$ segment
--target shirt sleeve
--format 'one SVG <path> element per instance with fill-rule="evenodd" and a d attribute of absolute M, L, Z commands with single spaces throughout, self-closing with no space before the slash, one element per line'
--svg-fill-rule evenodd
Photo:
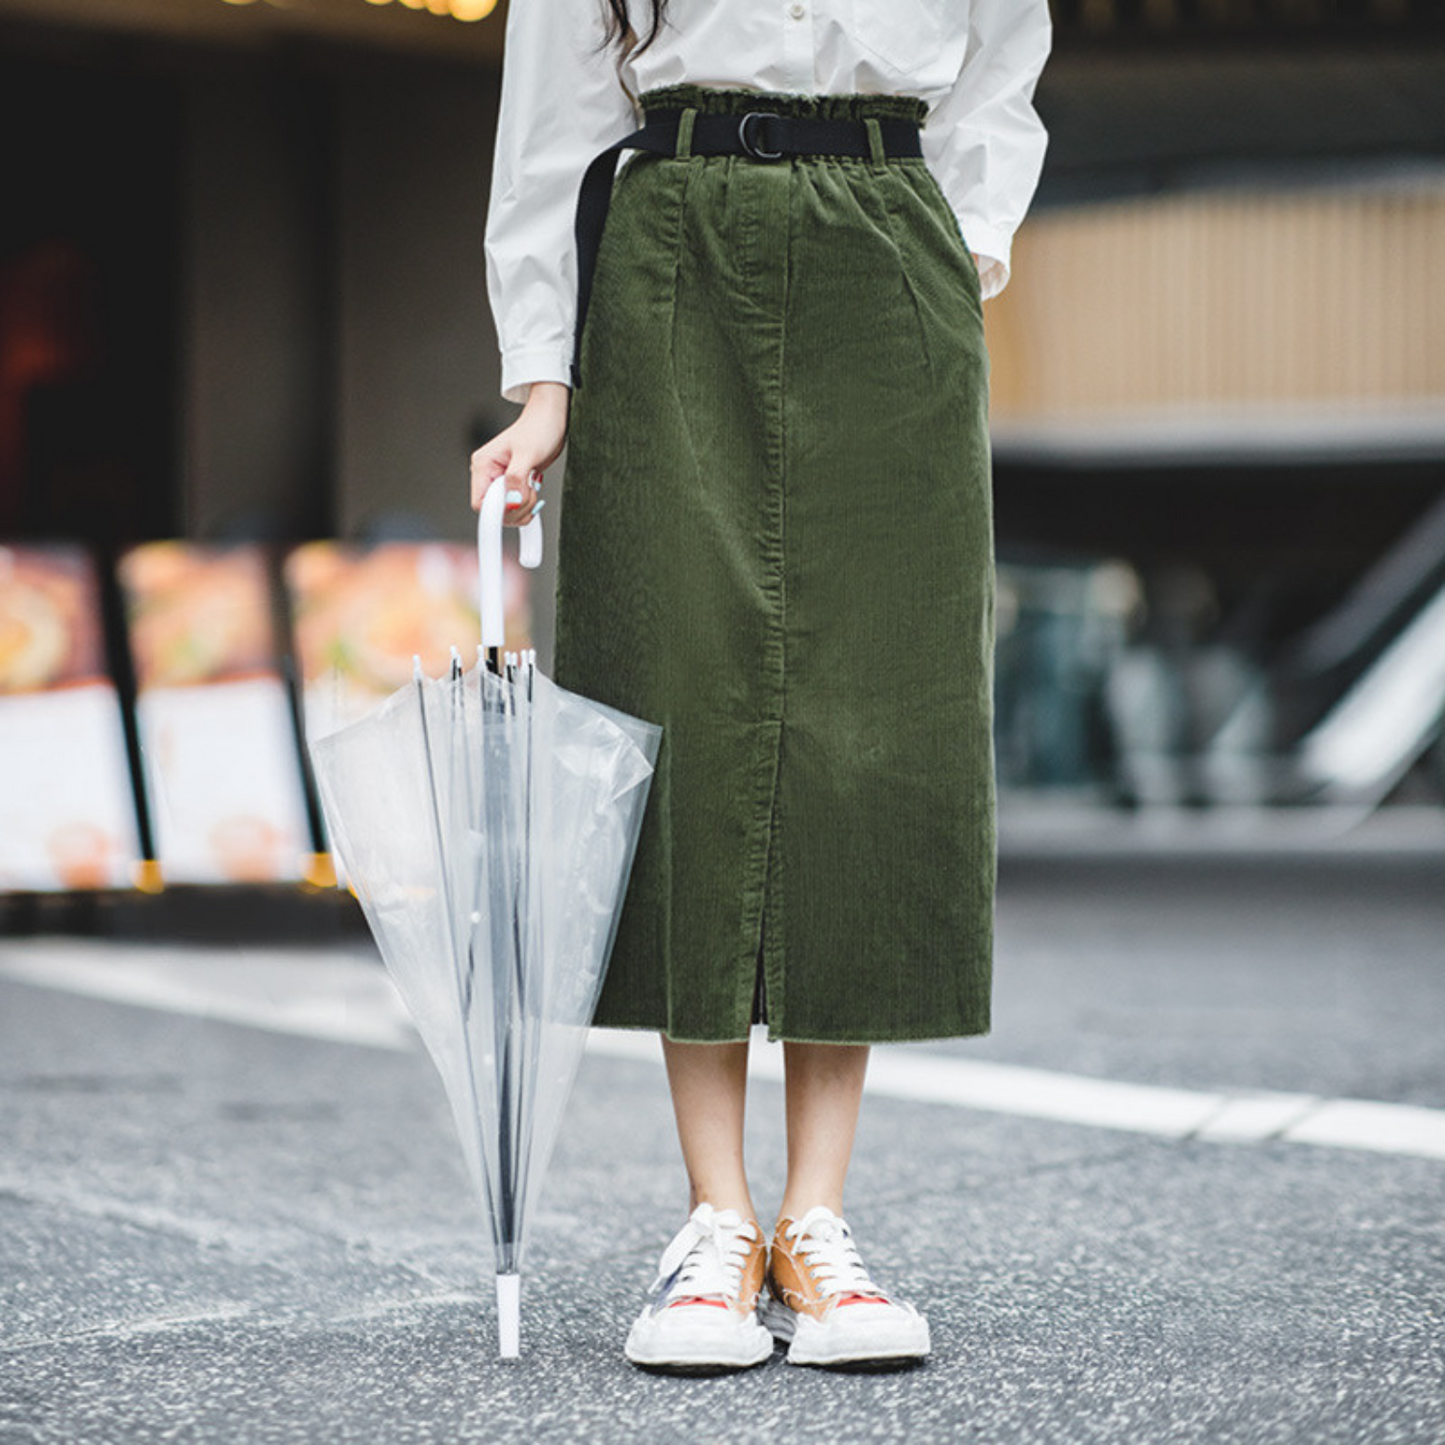
<path fill-rule="evenodd" d="M 534 380 L 569 383 L 577 303 L 577 264 L 574 229 L 577 193 L 588 161 L 638 125 L 634 104 L 619 75 L 616 43 L 604 48 L 603 7 L 594 0 L 512 0 L 508 8 L 496 139 L 484 245 L 488 294 L 501 352 L 501 395 L 510 402 L 524 402 Z"/>
<path fill-rule="evenodd" d="M 1047 0 L 974 0 L 964 63 L 950 92 L 930 110 L 922 132 L 923 152 L 955 214 L 968 247 L 980 257 L 981 296 L 986 299 L 1002 291 L 1009 280 L 1011 243 L 1038 186 L 1048 137 L 1032 102 L 1036 83 L 1051 49 L 1052 29 Z"/>

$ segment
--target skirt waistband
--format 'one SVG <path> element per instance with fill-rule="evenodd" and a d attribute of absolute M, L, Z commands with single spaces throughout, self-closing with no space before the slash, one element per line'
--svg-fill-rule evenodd
<path fill-rule="evenodd" d="M 644 90 L 638 98 L 643 111 L 695 107 L 699 112 L 742 115 L 759 108 L 785 115 L 825 119 L 857 119 L 894 117 L 923 124 L 931 107 L 920 97 L 899 94 L 778 92 L 731 87 L 716 87 L 685 82 Z"/>
<path fill-rule="evenodd" d="M 921 158 L 921 126 L 928 104 L 918 97 L 856 93 L 835 95 L 776 92 L 682 84 L 645 90 L 639 98 L 647 116 L 644 126 L 619 139 L 588 162 L 579 190 L 574 227 L 578 288 L 570 378 L 574 392 L 582 385 L 580 366 L 583 332 L 594 270 L 609 207 L 617 160 L 622 151 L 631 148 L 667 157 L 692 157 L 695 144 L 699 153 L 747 157 L 767 165 L 791 156 L 832 155 L 864 157 L 881 167 L 891 159 Z"/>

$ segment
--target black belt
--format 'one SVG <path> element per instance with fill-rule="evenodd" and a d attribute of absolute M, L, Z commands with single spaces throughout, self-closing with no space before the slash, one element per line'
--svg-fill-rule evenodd
<path fill-rule="evenodd" d="M 761 109 L 741 115 L 695 110 L 690 143 L 690 154 L 743 154 L 764 162 L 794 155 L 823 154 L 868 158 L 874 155 L 865 118 L 831 118 L 783 115 Z M 624 149 L 632 148 L 669 156 L 676 155 L 682 108 L 647 110 L 645 124 L 596 156 L 587 166 L 579 191 L 575 223 L 578 276 L 578 299 L 571 381 L 574 390 L 581 386 L 580 359 L 583 328 L 590 299 L 593 273 L 611 198 L 618 157 Z M 894 116 L 876 117 L 885 156 L 922 156 L 919 123 Z"/>

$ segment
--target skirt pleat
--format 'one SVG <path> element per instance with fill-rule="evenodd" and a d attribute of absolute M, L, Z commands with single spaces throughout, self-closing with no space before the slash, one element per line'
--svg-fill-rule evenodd
<path fill-rule="evenodd" d="M 996 851 L 992 709 L 995 582 L 987 408 L 988 368 L 977 270 L 947 202 L 923 158 L 800 157 L 769 162 L 743 156 L 631 153 L 619 171 L 600 248 L 571 413 L 558 543 L 556 681 L 663 726 L 661 750 L 595 1023 L 661 1031 L 677 1041 L 740 1041 L 760 1019 L 773 1039 L 860 1043 L 976 1035 L 989 1031 Z M 642 104 L 831 115 L 923 117 L 927 106 L 913 97 L 774 95 L 679 85 L 645 93 Z"/>

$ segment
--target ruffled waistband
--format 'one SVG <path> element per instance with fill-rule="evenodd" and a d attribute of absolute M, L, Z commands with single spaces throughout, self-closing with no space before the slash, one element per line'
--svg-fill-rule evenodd
<path fill-rule="evenodd" d="M 830 94 L 799 93 L 717 87 L 686 82 L 648 89 L 640 94 L 639 101 L 644 110 L 694 107 L 703 113 L 743 114 L 751 110 L 764 109 L 786 115 L 833 119 L 853 119 L 894 117 L 923 123 L 929 110 L 929 104 L 919 97 L 893 94 L 850 93 Z"/>

